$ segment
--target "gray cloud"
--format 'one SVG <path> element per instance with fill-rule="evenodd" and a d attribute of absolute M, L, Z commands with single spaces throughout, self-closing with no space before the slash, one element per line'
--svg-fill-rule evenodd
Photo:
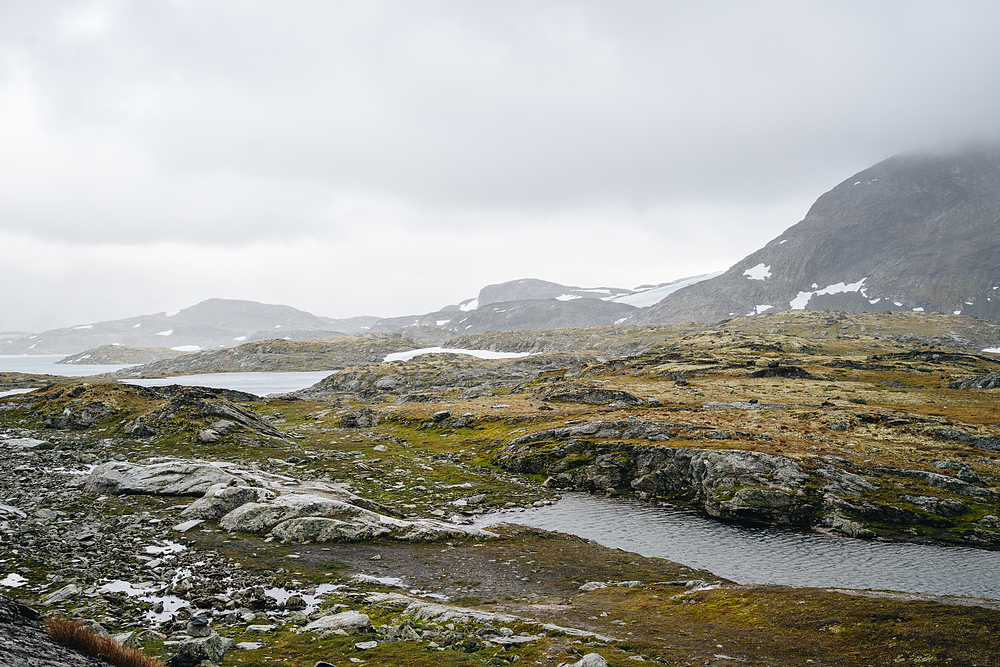
<path fill-rule="evenodd" d="M 288 2 L 109 2 L 7 3 L 0 12 L 0 175 L 0 230 L 58 242 L 146 244 L 169 240 L 224 249 L 264 240 L 294 238 L 334 244 L 340 236 L 368 236 L 368 245 L 389 242 L 379 228 L 403 227 L 455 236 L 501 220 L 510 233 L 527 234 L 580 217 L 607 238 L 624 229 L 647 229 L 656 239 L 689 238 L 681 254 L 699 256 L 707 271 L 756 248 L 705 250 L 710 240 L 767 238 L 801 218 L 809 201 L 851 174 L 895 153 L 1000 138 L 1000 45 L 993 34 L 1000 12 L 996 3 L 867 2 Z M 577 268 L 553 249 L 533 274 L 568 282 Z M 761 220 L 762 211 L 787 210 L 793 202 L 802 209 L 787 219 Z M 625 262 L 606 266 L 611 283 Z M 691 235 L 694 220 L 713 229 Z M 652 274 L 642 282 L 680 277 Z"/>

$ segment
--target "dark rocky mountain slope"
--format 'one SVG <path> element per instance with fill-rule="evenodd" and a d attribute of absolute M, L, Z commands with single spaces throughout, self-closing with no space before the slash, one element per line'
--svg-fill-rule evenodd
<path fill-rule="evenodd" d="M 971 149 L 947 156 L 901 155 L 887 159 L 852 176 L 819 198 L 800 222 L 717 277 L 679 290 L 635 318 L 648 323 L 705 321 L 799 308 L 853 312 L 923 310 L 1000 320 L 1000 146 Z"/>

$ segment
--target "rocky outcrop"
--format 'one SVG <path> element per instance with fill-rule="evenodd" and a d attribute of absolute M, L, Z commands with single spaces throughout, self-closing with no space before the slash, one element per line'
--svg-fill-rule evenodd
<path fill-rule="evenodd" d="M 878 499 L 882 485 L 870 474 L 916 479 L 933 488 L 969 497 L 974 502 L 987 502 L 991 491 L 976 485 L 975 471 L 956 465 L 967 480 L 938 472 L 910 469 L 872 468 L 867 476 L 856 471 L 850 462 L 830 455 L 802 461 L 789 457 L 748 450 L 672 447 L 655 444 L 682 436 L 685 427 L 676 424 L 626 420 L 605 422 L 599 421 L 543 430 L 514 438 L 499 449 L 494 460 L 501 466 L 522 473 L 549 475 L 546 486 L 615 494 L 634 494 L 642 498 L 686 503 L 717 519 L 741 523 L 813 527 L 855 537 L 873 537 L 869 523 L 911 526 L 927 522 L 940 524 L 950 517 L 964 516 L 970 503 L 931 495 L 901 495 L 897 502 Z M 717 432 L 701 430 L 698 438 L 711 438 Z M 633 444 L 622 440 L 648 440 L 651 444 Z"/>
<path fill-rule="evenodd" d="M 180 356 L 185 353 L 168 348 L 135 347 L 122 345 L 104 345 L 68 356 L 56 362 L 58 364 L 91 365 L 143 364 Z"/>
<path fill-rule="evenodd" d="M 544 393 L 538 397 L 542 400 L 548 402 L 563 402 L 584 403 L 594 405 L 628 406 L 643 403 L 644 401 L 627 392 L 600 388 L 582 388 L 576 390 L 562 391 L 558 390 Z"/>
<path fill-rule="evenodd" d="M 547 485 L 581 489 L 593 492 L 632 491 L 647 497 L 682 499 L 699 505 L 709 515 L 725 520 L 793 525 L 807 523 L 817 510 L 817 498 L 805 494 L 804 489 L 810 477 L 794 459 L 751 451 L 638 446 L 612 442 L 594 442 L 584 438 L 619 437 L 665 441 L 675 434 L 676 425 L 624 421 L 620 422 L 597 422 L 547 430 L 519 437 L 503 446 L 496 457 L 498 463 L 515 471 L 550 475 Z"/>
<path fill-rule="evenodd" d="M 84 491 L 97 495 L 149 494 L 168 495 L 188 495 L 201 496 L 215 485 L 226 485 L 237 478 L 217 467 L 206 463 L 200 463 L 181 460 L 170 461 L 141 465 L 120 461 L 113 461 L 102 464 L 93 469 L 87 479 Z"/>
<path fill-rule="evenodd" d="M 223 349 L 211 349 L 124 369 L 106 376 L 111 377 L 129 377 L 223 372 L 335 370 L 353 366 L 380 363 L 388 354 L 412 350 L 423 346 L 416 341 L 398 334 L 367 334 L 301 341 L 284 340 L 277 332 L 272 339 L 259 342 L 249 342 Z"/>
<path fill-rule="evenodd" d="M 968 378 L 949 383 L 946 388 L 955 389 L 1000 389 L 1000 373 L 991 373 L 972 378 Z"/>

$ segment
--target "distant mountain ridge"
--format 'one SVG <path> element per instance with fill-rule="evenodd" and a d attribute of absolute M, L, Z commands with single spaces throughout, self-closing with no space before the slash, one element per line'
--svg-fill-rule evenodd
<path fill-rule="evenodd" d="M 948 156 L 908 155 L 895 156 L 853 175 L 819 198 L 800 222 L 716 278 L 681 289 L 641 314 L 636 320 L 648 323 L 707 322 L 729 317 L 797 309 L 835 310 L 853 313 L 922 310 L 1000 320 L 1000 146 L 975 148 Z"/>
<path fill-rule="evenodd" d="M 333 329 L 335 321 L 282 305 L 263 304 L 251 301 L 219 299 L 209 299 L 191 307 L 170 313 L 166 312 L 50 330 L 42 333 L 7 339 L 1 343 L 0 354 L 73 354 L 107 345 L 117 345 L 146 348 L 170 348 L 176 351 L 189 352 L 209 348 L 233 346 L 251 339 L 259 332 L 266 331 L 273 338 L 283 338 L 285 332 L 324 331 L 324 335 L 344 335 Z"/>
<path fill-rule="evenodd" d="M 194 351 L 272 339 L 307 340 L 362 333 L 405 334 L 410 340 L 436 343 L 458 336 L 495 332 L 712 321 L 800 309 L 849 312 L 922 311 L 966 315 L 1000 322 L 1000 145 L 970 149 L 950 155 L 901 155 L 884 160 L 850 177 L 817 199 L 803 220 L 721 274 L 709 274 L 633 289 L 614 287 L 586 288 L 527 278 L 484 286 L 477 296 L 430 313 L 386 318 L 366 316 L 337 321 L 285 306 L 213 298 L 181 311 L 76 326 L 23 336 L 0 334 L 0 354 L 76 354 L 106 345 Z"/>
<path fill-rule="evenodd" d="M 635 289 L 612 287 L 584 288 L 529 278 L 484 286 L 477 297 L 428 314 L 382 319 L 371 327 L 372 332 L 389 333 L 403 331 L 408 327 L 435 327 L 452 335 L 467 335 L 491 332 L 541 330 L 569 327 L 588 327 L 618 325 L 631 321 L 645 308 L 677 290 L 719 274 L 705 274 L 657 285 L 645 285 Z"/>

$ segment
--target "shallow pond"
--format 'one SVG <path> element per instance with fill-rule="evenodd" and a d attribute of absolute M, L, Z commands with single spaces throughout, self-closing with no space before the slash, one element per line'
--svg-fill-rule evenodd
<path fill-rule="evenodd" d="M 960 547 L 943 547 L 842 538 L 774 528 L 753 528 L 720 523 L 687 510 L 665 508 L 633 500 L 608 498 L 571 493 L 553 505 L 529 510 L 489 514 L 477 522 L 482 525 L 504 521 L 578 535 L 608 546 L 708 570 L 739 583 L 773 583 L 797 586 L 867 588 L 938 594 L 964 595 L 1000 599 L 1000 553 Z"/>

